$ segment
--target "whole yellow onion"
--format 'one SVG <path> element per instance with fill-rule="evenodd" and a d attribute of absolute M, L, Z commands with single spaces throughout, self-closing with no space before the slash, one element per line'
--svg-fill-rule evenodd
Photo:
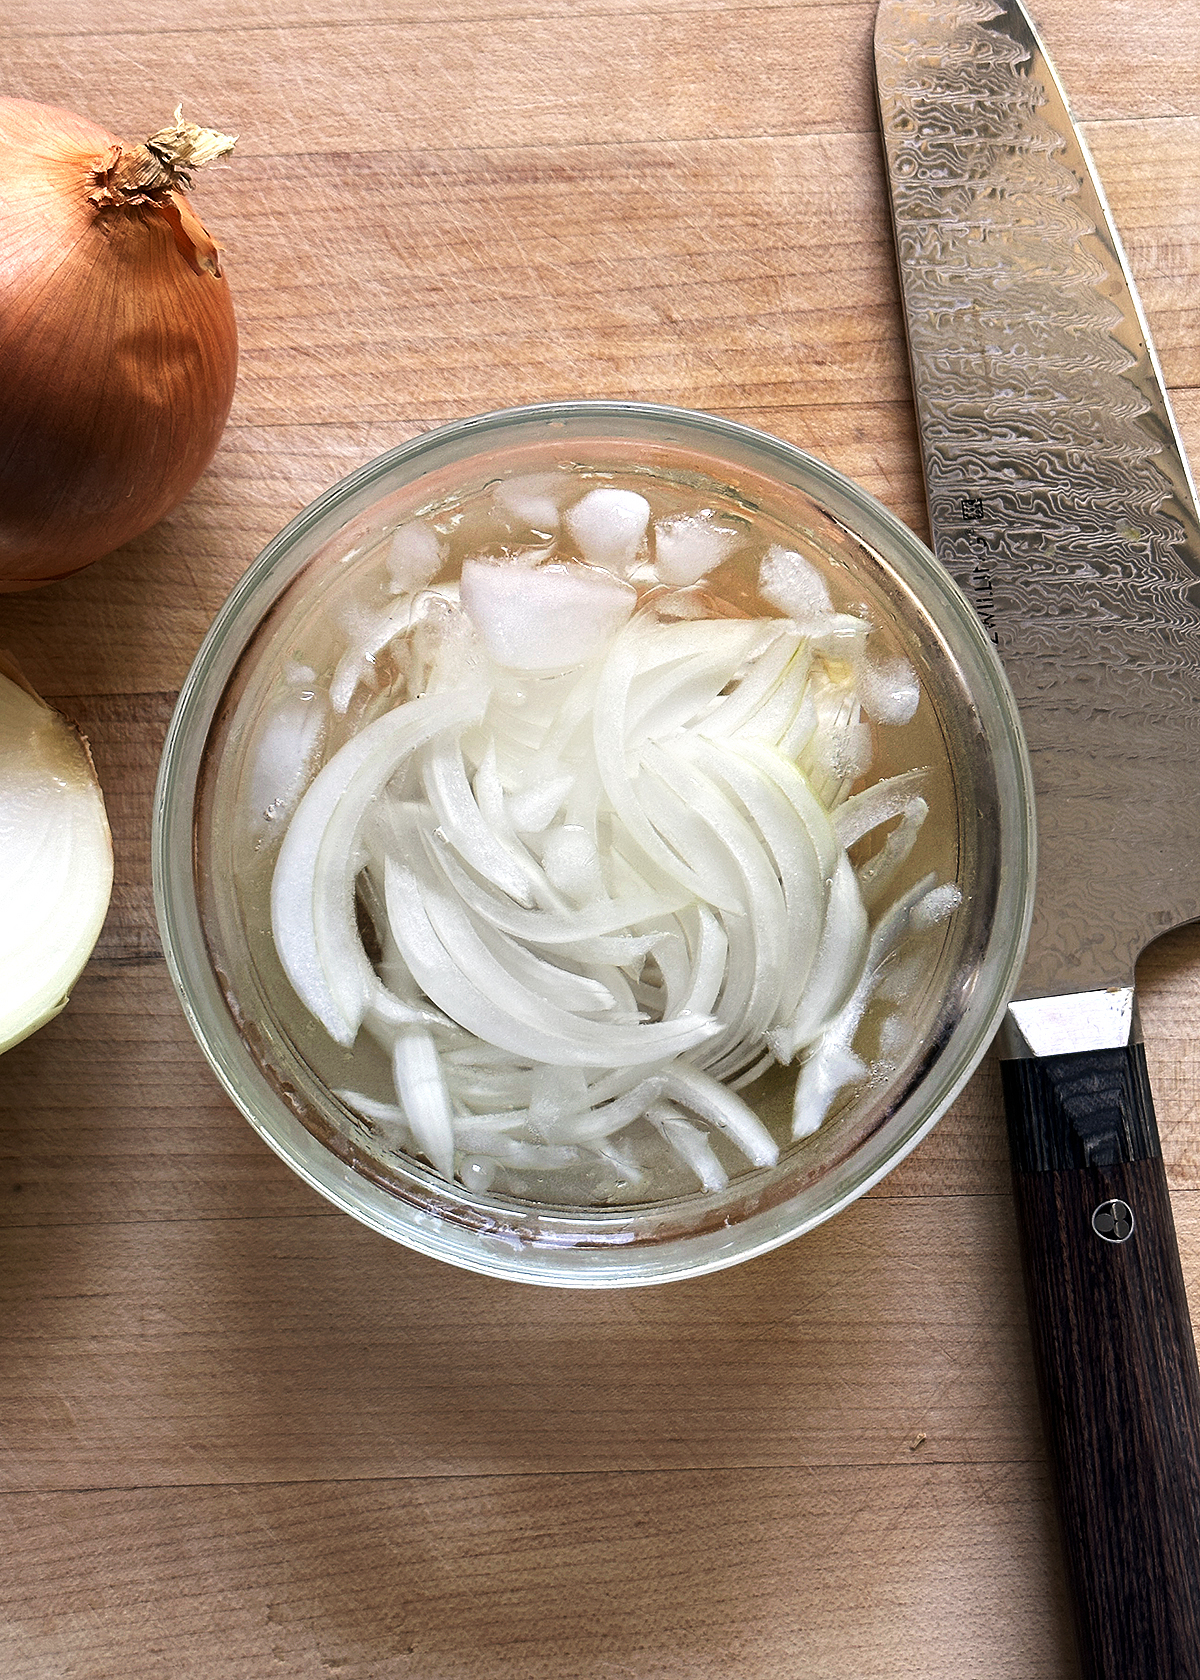
<path fill-rule="evenodd" d="M 194 169 L 232 149 L 233 139 L 183 121 L 177 109 L 173 126 L 130 148 L 101 127 L 62 109 L 0 97 L 0 592 L 30 588 L 78 570 L 151 526 L 185 496 L 213 455 L 230 411 L 237 371 L 237 333 L 232 303 L 215 244 L 183 197 Z"/>

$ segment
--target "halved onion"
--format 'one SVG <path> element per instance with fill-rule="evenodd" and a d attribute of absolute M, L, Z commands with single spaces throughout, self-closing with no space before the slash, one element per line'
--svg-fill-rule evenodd
<path fill-rule="evenodd" d="M 112 843 L 103 798 L 87 744 L 74 725 L 39 698 L 7 659 L 0 655 L 0 880 L 4 888 L 0 904 L 0 1054 L 24 1039 L 60 1012 L 97 941 L 109 904 L 113 879 Z"/>

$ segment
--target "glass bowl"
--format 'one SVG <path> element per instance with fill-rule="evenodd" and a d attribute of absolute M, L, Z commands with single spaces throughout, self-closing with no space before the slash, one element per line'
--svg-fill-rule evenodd
<path fill-rule="evenodd" d="M 1029 767 L 1014 700 L 978 617 L 927 549 L 877 502 L 839 474 L 784 441 L 717 417 L 640 403 L 585 401 L 547 404 L 476 417 L 420 436 L 357 470 L 306 509 L 262 551 L 220 611 L 184 684 L 165 745 L 156 797 L 153 856 L 156 903 L 167 962 L 196 1038 L 232 1099 L 271 1147 L 319 1192 L 370 1227 L 417 1250 L 486 1274 L 550 1285 L 609 1287 L 663 1282 L 741 1262 L 803 1233 L 872 1186 L 930 1130 L 974 1071 L 998 1027 L 1023 963 L 1034 881 L 1033 803 Z M 669 1175 L 651 1190 L 627 1176 L 580 1191 L 474 1188 L 447 1180 L 397 1143 L 394 1130 L 349 1107 L 336 1091 L 358 1083 L 352 1058 L 296 1001 L 273 950 L 269 883 L 291 792 L 263 774 L 264 754 L 289 695 L 321 693 L 356 626 L 395 596 L 396 532 L 419 519 L 443 532 L 466 528 L 500 483 L 537 495 L 569 468 L 592 484 L 637 483 L 669 510 L 707 506 L 776 534 L 823 573 L 837 609 L 868 617 L 887 650 L 907 661 L 920 678 L 921 702 L 911 722 L 879 731 L 872 777 L 921 765 L 930 815 L 920 837 L 919 868 L 959 887 L 959 909 L 922 935 L 897 1012 L 903 1029 L 810 1137 L 790 1138 L 795 1069 L 775 1068 L 742 1093 L 781 1146 L 777 1163 L 735 1170 L 721 1189 Z M 751 588 L 733 560 L 704 583 L 736 617 Z M 385 651 L 365 662 L 367 701 L 396 676 Z"/>

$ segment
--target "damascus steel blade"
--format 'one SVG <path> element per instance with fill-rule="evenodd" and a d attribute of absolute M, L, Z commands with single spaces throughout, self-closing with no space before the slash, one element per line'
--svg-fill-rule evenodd
<path fill-rule="evenodd" d="M 1092 164 L 1035 30 L 1017 0 L 882 0 L 876 27 L 877 86 L 934 550 L 974 603 L 1004 662 L 1020 706 L 1034 769 L 1039 837 L 1038 889 L 1033 932 L 1018 999 L 1131 986 L 1136 955 L 1152 937 L 1200 914 L 1200 545 L 1194 492 L 1142 311 Z"/>

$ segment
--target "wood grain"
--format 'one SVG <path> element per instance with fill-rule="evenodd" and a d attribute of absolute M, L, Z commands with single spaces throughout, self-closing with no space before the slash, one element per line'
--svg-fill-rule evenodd
<path fill-rule="evenodd" d="M 285 1168 L 237 1115 L 191 1038 L 160 953 L 148 873 L 156 762 L 175 696 L 218 605 L 268 538 L 335 479 L 417 432 L 470 413 L 558 395 L 644 397 L 727 414 L 795 441 L 849 474 L 924 535 L 924 507 L 870 78 L 871 5 L 764 0 L 366 0 L 199 0 L 185 13 L 158 0 L 121 19 L 72 0 L 9 0 L 0 19 L 0 92 L 67 105 L 135 139 L 175 105 L 242 135 L 235 158 L 196 186 L 195 204 L 224 247 L 242 335 L 240 388 L 221 450 L 191 497 L 156 529 L 62 586 L 0 600 L 0 641 L 89 734 L 108 798 L 118 859 L 114 907 L 67 1012 L 0 1062 L 0 1511 L 0 1672 L 17 1680 L 393 1680 L 560 1680 L 1074 1680 L 1073 1660 L 1023 1309 L 996 1064 L 989 1059 L 932 1135 L 866 1198 L 803 1240 L 730 1273 L 656 1290 L 584 1297 L 481 1280 L 398 1249 L 339 1214 Z M 1186 442 L 1200 455 L 1200 3 L 1045 0 L 1037 16 L 1098 163 L 1137 277 Z M 1200 929 L 1160 939 L 1139 967 L 1148 1060 L 1194 1318 L 1200 1291 Z"/>
<path fill-rule="evenodd" d="M 23 1559 L 18 1592 L 5 1591 L 9 1625 L 24 1635 L 5 1671 L 16 1680 L 103 1673 L 129 1680 L 257 1680 L 274 1673 L 302 1680 L 501 1676 L 505 1680 L 603 1680 L 634 1674 L 701 1680 L 715 1673 L 773 1680 L 853 1674 L 857 1680 L 954 1680 L 987 1670 L 1028 1680 L 1057 1680 L 1070 1671 L 1054 1552 L 1037 1514 L 1046 1493 L 1039 1468 L 983 1466 L 963 1478 L 914 1463 L 892 1477 L 847 1469 L 815 1479 L 808 1471 L 464 1478 L 185 1489 L 17 1495 L 5 1502 L 13 1540 Z"/>
<path fill-rule="evenodd" d="M 899 1257 L 912 1203 L 866 1200 L 820 1235 L 722 1278 L 582 1301 L 578 1296 L 461 1275 L 355 1229 L 323 1208 L 289 1213 L 290 1185 L 263 1175 L 258 1218 L 203 1181 L 201 1127 L 189 1124 L 174 1156 L 188 1189 L 139 1208 L 128 1193 L 111 1208 L 78 1184 L 70 1224 L 14 1224 L 8 1246 L 23 1287 L 2 1284 L 14 1368 L 0 1379 L 0 1408 L 7 1451 L 0 1478 L 4 1490 L 515 1473 L 906 1465 L 912 1460 L 967 1463 L 1031 1462 L 1040 1456 L 1013 1223 L 1006 1196 L 954 1198 L 931 1222 L 924 1264 Z M 103 1301 L 104 1342 L 81 1369 L 76 1354 Z"/>
<path fill-rule="evenodd" d="M 1008 1091 L 1017 1136 L 1051 1085 L 1079 1114 L 1079 1082 L 1094 1075 L 1105 1090 L 1095 1109 L 1119 1107 L 1131 1119 L 1132 1147 L 1096 1145 L 1093 1165 L 1058 1171 L 1014 1171 L 1014 1188 L 1044 1423 L 1056 1488 L 1064 1560 L 1083 1680 L 1194 1680 L 1200 1672 L 1200 1379 L 1162 1159 L 1139 1151 L 1153 1145 L 1153 1127 L 1138 1129 L 1146 1108 L 1144 1073 L 1134 1069 L 1116 1105 L 1112 1101 L 1113 1071 L 1097 1065 L 1118 1053 L 1092 1053 L 1089 1068 L 1081 1055 L 1049 1058 L 1056 1068 L 1041 1090 Z M 1095 1210 L 1116 1197 L 1134 1215 L 1134 1240 L 1099 1242 L 1093 1229 Z"/>

